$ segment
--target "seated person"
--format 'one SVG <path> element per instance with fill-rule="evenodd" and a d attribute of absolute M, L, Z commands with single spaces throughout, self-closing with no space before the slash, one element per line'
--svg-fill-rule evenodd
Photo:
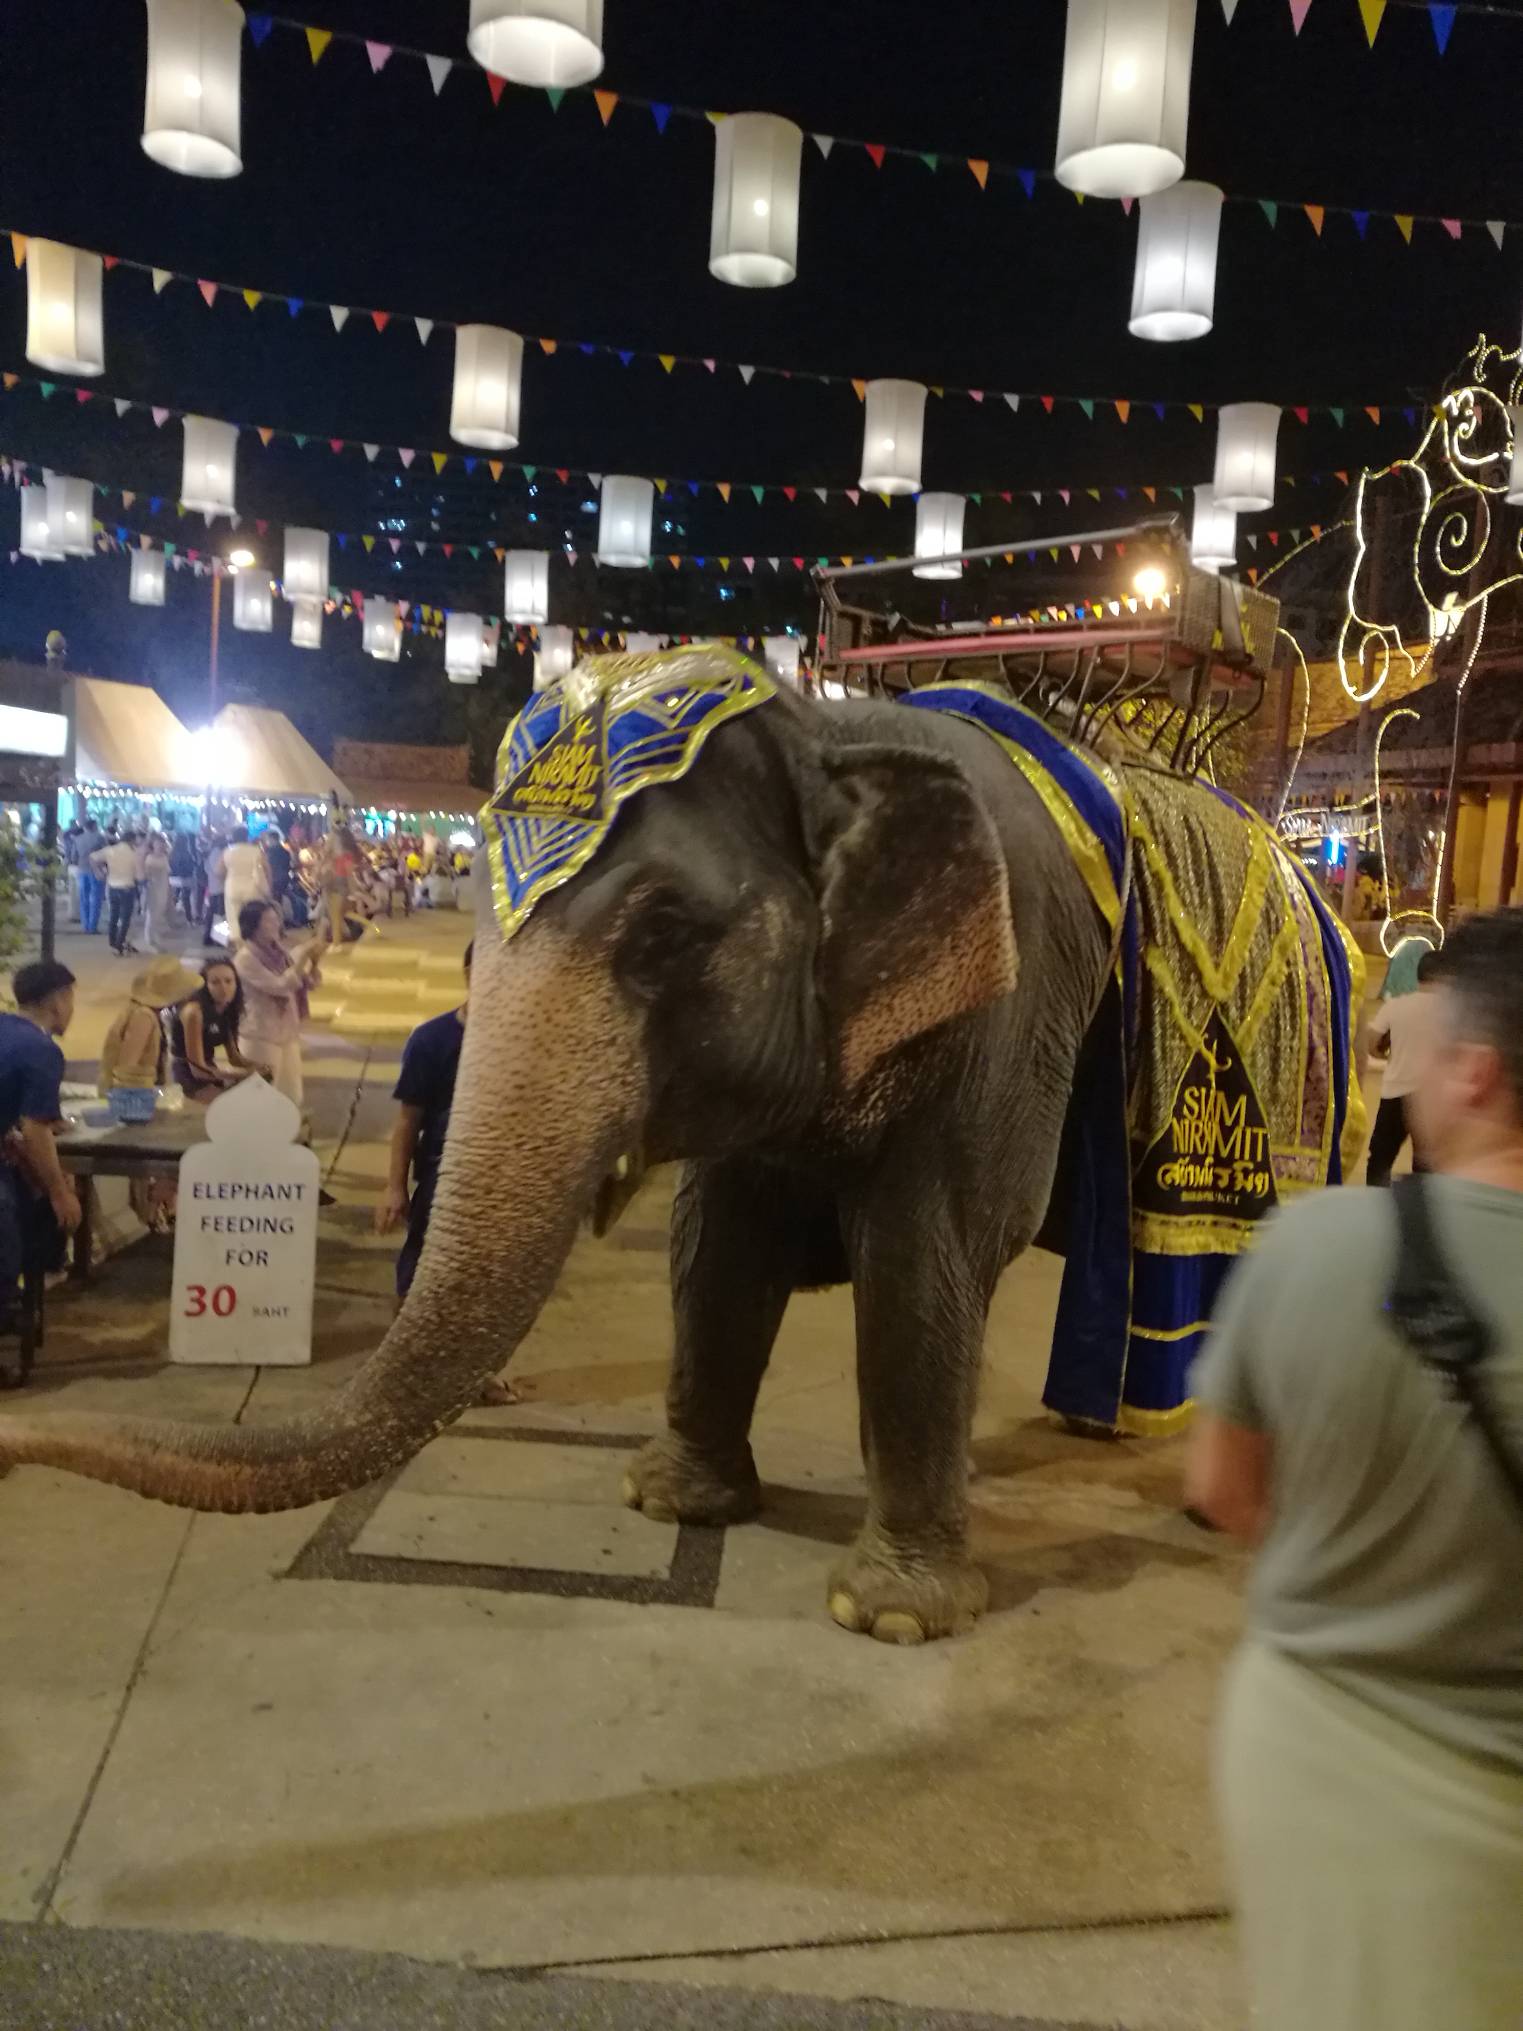
<path fill-rule="evenodd" d="M 81 1207 L 73 1182 L 60 1164 L 54 1137 L 61 1116 L 60 1089 L 66 1062 L 56 1039 L 65 1033 L 73 1014 L 74 975 L 58 961 L 39 961 L 20 967 L 11 984 L 18 1011 L 0 1013 L 0 1160 L 0 1332 L 13 1331 L 18 1284 L 29 1256 L 48 1268 L 61 1266 L 62 1236 L 80 1225 Z"/>
<path fill-rule="evenodd" d="M 243 1056 L 239 1046 L 239 1028 L 244 1006 L 241 980 L 232 959 L 214 958 L 203 966 L 200 990 L 171 1012 L 169 1026 L 170 1072 L 189 1099 L 205 1104 L 242 1080 L 263 1070 Z M 219 1047 L 225 1053 L 226 1065 L 216 1063 Z"/>
<path fill-rule="evenodd" d="M 141 971 L 130 984 L 128 1004 L 112 1023 L 102 1047 L 98 1089 L 104 1097 L 117 1088 L 154 1088 L 165 1083 L 168 1067 L 168 1048 L 160 1012 L 178 1008 L 201 990 L 202 981 L 172 956 L 163 956 Z"/>

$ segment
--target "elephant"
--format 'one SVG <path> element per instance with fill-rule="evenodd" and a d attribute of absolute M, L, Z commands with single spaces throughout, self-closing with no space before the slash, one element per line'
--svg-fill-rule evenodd
<path fill-rule="evenodd" d="M 470 1018 L 430 1232 L 410 1295 L 384 1340 L 336 1399 L 276 1427 L 227 1428 L 75 1415 L 0 1418 L 0 1467 L 42 1461 L 181 1506 L 224 1512 L 282 1510 L 331 1498 L 392 1471 L 462 1413 L 527 1332 L 553 1289 L 584 1217 L 610 1218 L 632 1167 L 681 1164 L 670 1237 L 675 1340 L 664 1431 L 631 1464 L 623 1498 L 654 1518 L 720 1526 L 750 1518 L 762 1499 L 749 1433 L 768 1358 L 793 1291 L 849 1283 L 854 1297 L 866 1517 L 827 1582 L 835 1622 L 887 1642 L 916 1643 L 967 1631 L 987 1603 L 987 1580 L 968 1554 L 967 1458 L 987 1312 L 1002 1271 L 1039 1236 L 1052 1194 L 1077 1065 L 1115 967 L 1116 941 L 1047 802 L 983 731 L 957 717 L 869 699 L 819 700 L 767 685 L 765 709 L 728 717 L 708 734 L 701 762 L 621 803 L 598 846 L 504 935 L 501 899 L 481 883 Z"/>

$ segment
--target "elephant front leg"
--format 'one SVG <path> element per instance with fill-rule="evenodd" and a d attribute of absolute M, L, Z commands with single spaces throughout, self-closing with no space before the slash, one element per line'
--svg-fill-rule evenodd
<path fill-rule="evenodd" d="M 782 1203 L 782 1181 L 761 1167 L 734 1162 L 690 1166 L 684 1174 L 673 1210 L 671 1260 L 676 1349 L 667 1392 L 668 1432 L 644 1446 L 624 1480 L 624 1502 L 656 1520 L 724 1525 L 749 1519 L 760 1507 L 760 1485 L 748 1438 L 757 1395 L 793 1284 L 792 1222 Z"/>
<path fill-rule="evenodd" d="M 948 1235 L 935 1233 L 936 1215 L 927 1212 L 886 1233 L 870 1227 L 853 1253 L 862 1444 L 869 1489 L 868 1517 L 855 1543 L 829 1576 L 830 1615 L 843 1627 L 887 1642 L 913 1644 L 968 1631 L 988 1602 L 987 1579 L 967 1556 L 967 1459 L 989 1294 Z"/>

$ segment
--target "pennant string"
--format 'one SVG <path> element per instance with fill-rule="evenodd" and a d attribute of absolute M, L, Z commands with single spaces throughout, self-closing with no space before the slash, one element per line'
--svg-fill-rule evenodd
<path fill-rule="evenodd" d="M 332 42 L 347 43 L 366 53 L 368 75 L 377 76 L 394 58 L 410 59 L 426 66 L 436 98 L 453 68 L 478 69 L 474 64 L 460 65 L 449 56 L 402 44 L 381 44 L 357 31 L 314 27 L 291 17 L 263 14 L 248 17 L 255 46 L 262 48 L 275 28 L 305 38 L 314 71 Z M 592 85 L 550 88 L 519 86 L 487 73 L 494 104 L 504 90 L 542 92 L 556 109 L 568 98 L 591 101 L 603 131 L 614 131 L 613 111 L 621 105 L 641 109 L 664 136 L 671 120 L 717 125 L 729 116 L 724 111 L 653 100 Z M 810 136 L 828 161 L 838 149 L 865 153 L 876 167 L 889 155 L 933 166 L 938 158 L 914 143 L 881 141 L 816 133 Z M 1401 4 L 1426 10 L 1440 54 L 1446 53 L 1456 14 L 1469 11 L 1497 15 L 1493 0 L 1398 0 Z M 1029 199 L 1040 182 L 1061 191 L 1053 172 L 975 158 L 963 158 L 981 189 L 993 178 L 1017 181 Z M 1357 0 L 1368 43 L 1373 46 L 1390 0 Z M 1298 38 L 1309 13 L 1312 0 L 1289 0 L 1292 27 Z M 1271 207 L 1288 201 L 1228 193 L 1227 202 Z M 1368 214 L 1395 219 L 1395 210 L 1367 207 Z M 1221 0 L 1230 24 L 1238 0 Z"/>
<path fill-rule="evenodd" d="M 452 332 L 458 328 L 452 320 L 429 318 L 398 310 L 333 304 L 318 298 L 303 298 L 238 282 L 225 282 L 155 267 L 125 256 L 103 256 L 111 271 L 151 275 L 155 291 L 160 293 L 172 282 L 193 282 L 210 308 L 224 289 L 240 295 L 251 309 L 268 299 L 285 306 L 293 316 L 307 310 L 328 318 L 335 333 L 367 325 L 384 334 L 392 323 L 411 323 L 424 344 L 435 330 Z M 658 365 L 668 376 L 680 367 L 713 373 L 720 364 L 739 373 L 748 386 L 755 374 L 853 389 L 859 400 L 865 399 L 866 377 L 844 373 L 825 373 L 773 364 L 720 361 L 713 356 L 621 347 L 607 343 L 541 335 L 525 340 L 546 354 L 616 359 L 626 366 L 637 360 Z M 1161 418 L 1171 409 L 1195 413 L 1220 406 L 1138 396 L 1055 394 L 1026 390 L 989 390 L 938 384 L 935 393 L 983 402 L 989 392 L 1016 411 L 1023 400 L 1037 400 L 1049 415 L 1056 404 L 1076 405 L 1091 420 L 1098 407 L 1111 407 L 1125 420 L 1123 408 L 1148 407 Z M 1332 207 L 1304 206 L 1319 236 Z M 1449 237 L 1459 239 L 1466 221 L 1454 218 L 1434 219 Z M 1411 240 L 1416 215 L 1399 215 L 1394 220 L 1405 239 Z M 1486 230 L 1500 248 L 1507 221 L 1490 221 Z M 1389 215 L 1349 213 L 1362 236 L 1369 217 Z M 26 238 L 11 230 L 13 244 Z M 1404 405 L 1383 402 L 1375 406 L 1400 408 Z M 1311 406 L 1329 414 L 1329 404 Z"/>

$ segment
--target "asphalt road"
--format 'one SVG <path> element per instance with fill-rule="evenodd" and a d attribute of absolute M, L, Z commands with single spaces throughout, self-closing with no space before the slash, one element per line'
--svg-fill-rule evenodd
<path fill-rule="evenodd" d="M 434 1965 L 393 1956 L 294 1946 L 269 1946 L 221 1936 L 74 1929 L 65 1926 L 0 1925 L 0 2025 L 7 2031 L 553 2031 L 790 2031 L 1099 2031 L 1099 2027 L 1060 2026 L 1031 2019 L 927 2011 L 863 1999 L 851 2002 L 569 1977 L 531 1977 Z"/>

